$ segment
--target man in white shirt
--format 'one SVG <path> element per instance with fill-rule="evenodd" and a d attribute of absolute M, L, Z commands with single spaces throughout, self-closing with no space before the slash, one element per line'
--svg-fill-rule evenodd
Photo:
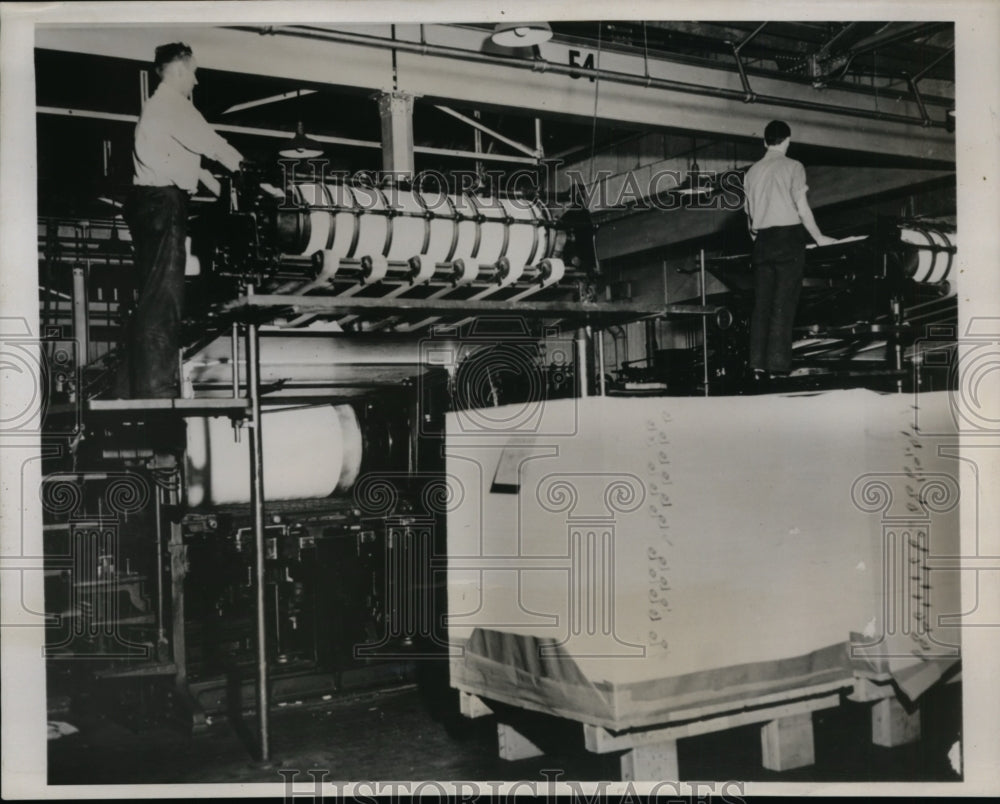
<path fill-rule="evenodd" d="M 818 228 L 806 198 L 808 189 L 805 170 L 801 163 L 786 156 L 792 133 L 784 121 L 771 121 L 765 129 L 764 140 L 767 150 L 763 158 L 748 169 L 744 180 L 745 204 L 751 235 L 754 239 L 752 261 L 755 274 L 755 304 L 751 322 L 750 366 L 756 375 L 788 373 L 791 367 L 792 349 L 792 327 L 802 283 L 807 232 L 819 246 L 824 246 L 837 241 L 824 235 Z"/>
<path fill-rule="evenodd" d="M 243 158 L 240 153 L 214 132 L 191 102 L 191 94 L 197 82 L 197 66 L 190 47 L 180 42 L 157 47 L 154 64 L 162 82 L 143 107 L 135 132 L 133 188 L 124 212 L 133 238 L 139 296 L 126 339 L 127 347 L 126 362 L 119 376 L 119 394 L 137 398 L 167 398 L 179 396 L 179 354 L 183 304 L 187 203 L 200 182 L 212 193 L 218 195 L 221 185 L 202 165 L 202 156 L 215 161 L 230 171 L 237 171 Z"/>

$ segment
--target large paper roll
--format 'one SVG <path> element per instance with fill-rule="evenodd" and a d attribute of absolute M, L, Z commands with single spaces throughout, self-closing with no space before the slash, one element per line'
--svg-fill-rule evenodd
<path fill-rule="evenodd" d="M 955 232 L 947 232 L 940 228 L 928 225 L 921 225 L 914 223 L 902 227 L 900 233 L 900 241 L 915 248 L 912 269 L 912 280 L 922 284 L 939 284 L 947 280 L 954 282 L 959 272 L 953 269 L 957 247 L 957 237 Z M 956 292 L 953 283 L 952 292 Z"/>
<path fill-rule="evenodd" d="M 516 265 L 532 265 L 553 254 L 552 222 L 544 207 L 536 200 L 479 196 L 466 192 L 454 195 L 397 187 L 384 189 L 335 183 L 304 182 L 293 185 L 292 194 L 298 210 L 279 212 L 279 228 L 283 234 L 281 247 L 286 254 L 309 255 L 321 250 L 341 259 L 382 258 L 399 263 L 420 255 L 432 264 L 462 260 L 474 265 L 491 265 L 503 258 Z"/>
<path fill-rule="evenodd" d="M 265 500 L 282 500 L 319 498 L 350 489 L 359 473 L 362 455 L 362 436 L 354 409 L 347 405 L 284 409 L 265 413 L 262 419 Z M 250 457 L 247 437 L 236 442 L 230 423 L 225 419 L 212 418 L 188 421 L 186 469 L 187 503 L 193 508 L 216 505 L 246 503 L 250 501 Z"/>

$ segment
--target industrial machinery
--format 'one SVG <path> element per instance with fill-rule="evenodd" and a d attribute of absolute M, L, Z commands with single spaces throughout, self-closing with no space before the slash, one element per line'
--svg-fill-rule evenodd
<path fill-rule="evenodd" d="M 270 718 L 276 709 L 401 685 L 429 685 L 461 715 L 495 713 L 503 757 L 527 756 L 526 712 L 580 727 L 587 750 L 622 754 L 624 779 L 677 780 L 675 737 L 761 722 L 779 754 L 790 730 L 811 750 L 811 714 L 852 696 L 889 699 L 885 720 L 912 726 L 913 704 L 960 671 L 959 455 L 956 450 L 957 298 L 963 293 L 954 212 L 954 68 L 954 24 L 918 22 L 546 23 L 543 44 L 509 48 L 491 24 L 434 25 L 415 19 L 357 27 L 318 18 L 298 24 L 145 25 L 122 39 L 95 25 L 39 25 L 33 43 L 37 155 L 38 239 L 40 417 L 39 487 L 22 489 L 22 508 L 41 501 L 44 535 L 46 684 L 50 706 L 90 707 L 135 726 L 169 721 L 193 732 L 226 718 L 270 772 Z M 133 129 L 158 87 L 147 59 L 174 38 L 190 42 L 200 65 L 199 111 L 248 161 L 191 196 L 177 398 L 120 399 L 117 384 L 138 284 L 122 200 L 132 180 Z M 836 244 L 808 249 L 790 376 L 755 385 L 746 377 L 754 279 L 739 177 L 762 149 L 760 135 L 773 115 L 789 116 L 814 188 L 810 200 Z"/>
<path fill-rule="evenodd" d="M 442 451 L 444 411 L 568 395 L 588 372 L 572 369 L 574 348 L 586 360 L 586 324 L 634 318 L 635 307 L 591 302 L 596 277 L 585 230 L 568 230 L 536 199 L 425 192 L 416 187 L 307 181 L 288 184 L 282 194 L 251 169 L 239 174 L 217 204 L 199 207 L 191 228 L 182 399 L 133 401 L 108 398 L 120 330 L 132 295 L 128 232 L 116 221 L 44 221 L 39 228 L 44 314 L 52 331 L 71 321 L 75 343 L 48 387 L 47 429 L 67 446 L 47 462 L 43 498 L 50 558 L 49 607 L 61 625 L 49 633 L 50 681 L 53 691 L 77 689 L 84 674 L 101 689 L 137 688 L 197 728 L 210 713 L 238 712 L 257 686 L 260 706 L 412 677 L 412 658 L 443 649 L 444 574 L 431 572 L 431 557 L 443 553 Z M 180 465 L 162 464 L 152 446 L 151 433 L 170 429 L 187 444 Z M 550 371 L 545 360 L 556 353 L 560 372 Z"/>
<path fill-rule="evenodd" d="M 958 274 L 953 268 L 958 247 L 954 218 L 878 220 L 868 227 L 855 228 L 834 245 L 821 248 L 808 246 L 793 347 L 794 376 L 784 382 L 781 390 L 862 387 L 884 390 L 938 390 L 953 387 L 954 378 L 936 368 L 952 363 L 947 354 L 953 348 L 957 320 Z M 646 356 L 621 363 L 611 391 L 629 393 L 639 389 L 684 396 L 709 386 L 713 394 L 745 393 L 750 321 L 753 308 L 753 274 L 750 254 L 713 255 L 703 252 L 680 271 L 701 275 L 700 284 L 704 288 L 707 276 L 714 279 L 718 287 L 702 301 L 725 310 L 722 318 L 708 318 L 693 348 L 659 348 L 654 335 L 647 336 Z M 938 354 L 929 361 L 923 359 L 928 350 Z"/>
<path fill-rule="evenodd" d="M 716 274 L 731 290 L 680 305 L 600 301 L 605 289 L 586 214 L 560 214 L 536 198 L 427 191 L 414 184 L 304 180 L 278 188 L 247 169 L 192 221 L 182 396 L 176 400 L 118 400 L 102 397 L 115 367 L 115 342 L 130 301 L 128 234 L 117 221 L 45 221 L 39 226 L 44 316 L 53 333 L 72 323 L 71 349 L 49 341 L 52 365 L 46 428 L 67 446 L 46 461 L 45 503 L 50 612 L 60 620 L 48 643 L 51 689 L 77 688 L 83 674 L 118 700 L 126 682 L 196 727 L 211 713 L 237 714 L 256 697 L 265 755 L 268 705 L 412 678 L 415 658 L 448 655 L 456 640 L 480 640 L 484 632 L 444 628 L 446 609 L 458 624 L 471 605 L 462 584 L 492 583 L 490 572 L 461 578 L 445 556 L 459 552 L 455 525 L 488 504 L 518 500 L 523 444 L 504 441 L 475 460 L 490 477 L 468 478 L 444 462 L 445 416 L 449 415 L 448 449 L 485 433 L 574 439 L 573 425 L 635 418 L 587 396 L 740 393 L 741 329 L 746 319 L 747 257 L 700 258 L 696 271 Z M 824 369 L 807 373 L 805 387 L 859 384 L 897 389 L 922 348 L 911 325 L 925 315 L 952 316 L 954 294 L 947 289 L 955 238 L 944 228 L 908 223 L 890 238 L 875 234 L 811 254 L 806 283 L 806 328 L 798 352 Z M 643 361 L 608 367 L 604 333 L 657 320 L 701 322 L 701 342 L 674 355 L 649 345 Z M 180 465 L 163 465 L 150 447 L 150 431 L 167 427 L 184 436 L 186 447 Z M 453 684 L 480 695 L 495 692 L 469 680 L 470 665 L 453 665 Z M 874 352 L 882 373 L 856 371 L 859 359 Z M 650 506 L 670 508 L 672 493 L 664 487 Z M 511 510 L 488 520 L 518 523 L 520 514 Z M 657 629 L 655 646 L 671 640 Z"/>

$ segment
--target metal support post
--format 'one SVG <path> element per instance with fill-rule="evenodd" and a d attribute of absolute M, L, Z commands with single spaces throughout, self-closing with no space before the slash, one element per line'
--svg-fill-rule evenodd
<path fill-rule="evenodd" d="M 897 296 L 892 299 L 891 305 L 893 321 L 893 330 L 892 341 L 894 361 L 894 367 L 897 373 L 897 393 L 903 393 L 903 380 L 901 375 L 903 368 L 903 348 L 901 340 L 901 333 L 904 322 L 902 310 L 902 302 L 901 298 Z"/>
<path fill-rule="evenodd" d="M 232 397 L 235 399 L 239 397 L 239 325 L 234 322 L 231 329 L 231 367 L 232 371 L 231 378 Z"/>
<path fill-rule="evenodd" d="M 412 178 L 414 172 L 413 105 L 413 95 L 401 92 L 385 92 L 378 95 L 378 102 L 381 124 L 383 160 L 383 171 L 397 178 Z"/>
<path fill-rule="evenodd" d="M 583 327 L 577 329 L 575 342 L 576 350 L 576 367 L 578 391 L 578 396 L 581 398 L 589 397 L 588 340 L 587 328 Z"/>
<path fill-rule="evenodd" d="M 604 334 L 603 330 L 598 330 L 595 335 L 597 346 L 598 382 L 599 395 L 603 397 L 606 393 L 605 367 Z"/>
<path fill-rule="evenodd" d="M 163 534 L 163 508 L 162 504 L 163 490 L 158 486 L 154 489 L 155 505 L 156 577 L 156 591 L 157 601 L 156 605 L 157 639 L 157 660 L 163 662 L 167 660 L 168 641 L 166 636 L 165 623 L 164 553 Z"/>
<path fill-rule="evenodd" d="M 72 304 L 73 314 L 73 337 L 78 342 L 77 359 L 77 368 L 83 368 L 88 364 L 89 355 L 88 299 L 86 269 L 83 264 L 78 263 L 73 266 L 72 274 L 73 284 Z"/>
<path fill-rule="evenodd" d="M 707 340 L 708 327 L 707 322 L 707 316 L 703 315 L 701 320 L 702 324 L 703 358 L 703 380 L 704 394 L 707 398 L 709 391 L 708 345 Z M 706 305 L 706 261 L 704 249 L 701 249 L 699 255 L 700 288 L 701 302 L 703 309 Z"/>
<path fill-rule="evenodd" d="M 259 364 L 259 333 L 257 323 L 251 322 L 246 325 L 246 345 L 247 387 L 250 406 L 250 431 L 251 499 L 255 545 L 255 566 L 257 690 L 257 700 L 260 760 L 267 761 L 270 757 L 269 734 L 269 706 L 266 631 L 265 585 L 265 546 L 263 468 Z M 253 288 L 248 286 L 247 294 L 252 296 Z"/>
<path fill-rule="evenodd" d="M 231 364 L 232 372 L 231 379 L 232 395 L 233 399 L 239 398 L 239 337 L 240 335 L 238 323 L 234 322 L 231 329 Z M 241 433 L 243 422 L 233 419 L 232 424 L 233 433 L 235 442 L 239 443 L 241 439 Z"/>
<path fill-rule="evenodd" d="M 188 570 L 188 557 L 181 522 L 170 516 L 168 548 L 170 556 L 172 621 L 171 625 L 172 657 L 174 665 L 175 695 L 178 706 L 187 726 L 196 733 L 204 731 L 207 726 L 205 713 L 198 702 L 191 694 L 187 681 L 187 669 L 185 599 L 185 580 Z M 165 502 L 170 509 L 174 509 L 180 500 L 179 479 L 173 477 L 164 488 Z"/>
<path fill-rule="evenodd" d="M 473 133 L 474 151 L 477 155 L 483 151 L 482 132 L 479 128 L 474 128 Z M 477 158 L 474 164 L 475 172 L 477 177 L 483 177 L 483 161 Z M 473 115 L 477 121 L 480 117 L 480 112 L 476 110 Z"/>
<path fill-rule="evenodd" d="M 656 318 L 648 318 L 645 323 L 645 355 L 648 367 L 654 365 L 656 351 L 658 350 L 657 329 L 658 322 Z"/>
<path fill-rule="evenodd" d="M 184 583 L 188 567 L 187 550 L 183 540 L 183 533 L 181 527 L 171 521 L 168 547 L 170 554 L 171 580 L 172 646 L 172 656 L 176 669 L 176 680 L 178 685 L 186 685 L 187 677 L 185 618 L 185 606 Z M 172 491 L 168 490 L 168 500 L 172 500 L 174 495 Z"/>

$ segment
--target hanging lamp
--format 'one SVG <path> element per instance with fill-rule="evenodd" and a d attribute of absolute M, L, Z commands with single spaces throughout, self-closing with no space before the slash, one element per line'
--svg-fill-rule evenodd
<path fill-rule="evenodd" d="M 324 150 L 322 145 L 305 134 L 303 121 L 301 119 L 297 121 L 296 134 L 279 151 L 280 156 L 288 158 L 307 159 L 321 156 Z M 301 98 L 301 90 L 299 90 L 296 98 Z"/>
<path fill-rule="evenodd" d="M 497 24 L 490 38 L 494 44 L 505 47 L 528 47 L 537 45 L 549 40 L 552 36 L 551 26 L 546 22 L 503 22 Z"/>

